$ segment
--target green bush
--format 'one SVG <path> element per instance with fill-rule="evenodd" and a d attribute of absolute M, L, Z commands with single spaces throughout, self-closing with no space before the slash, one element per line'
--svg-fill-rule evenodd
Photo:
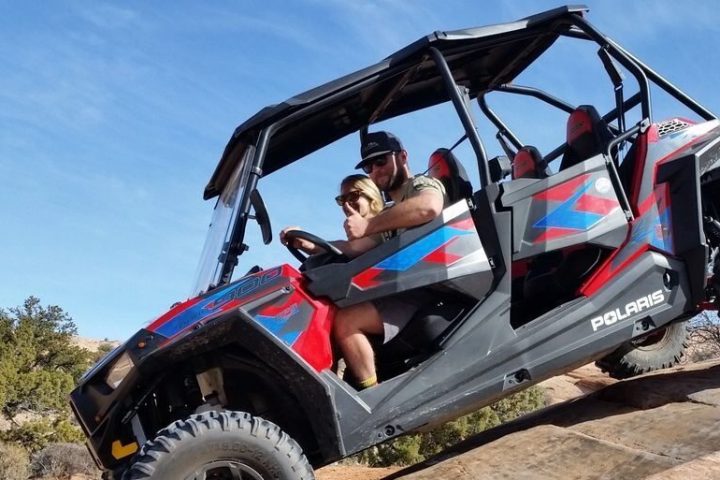
<path fill-rule="evenodd" d="M 355 456 L 356 461 L 375 467 L 383 467 L 395 465 L 403 466 L 417 463 L 441 452 L 451 446 L 483 431 L 514 419 L 544 406 L 544 396 L 541 390 L 535 386 L 498 401 L 494 404 L 445 424 L 431 432 L 404 436 L 387 443 L 372 447 Z"/>
<path fill-rule="evenodd" d="M 0 433 L 0 439 L 6 442 L 22 445 L 26 449 L 31 452 L 36 452 L 51 443 L 63 442 L 82 443 L 85 438 L 78 426 L 73 425 L 66 419 L 60 417 L 54 420 L 46 419 L 33 420 L 26 422 L 7 431 Z"/>
<path fill-rule="evenodd" d="M 30 410 L 42 413 L 49 411 L 64 411 L 68 413 L 67 395 L 84 370 L 88 368 L 91 357 L 89 352 L 72 344 L 71 339 L 76 332 L 76 328 L 71 318 L 58 306 L 41 307 L 39 299 L 30 296 L 22 306 L 7 311 L 0 309 L 0 413 L 9 419 L 22 411 Z"/>
<path fill-rule="evenodd" d="M 0 443 L 0 477 L 4 480 L 24 480 L 28 478 L 29 472 L 29 468 L 28 455 L 26 451 L 19 447 L 12 445 Z"/>
<path fill-rule="evenodd" d="M 79 428 L 69 423 L 71 415 L 67 398 L 82 372 L 88 368 L 92 355 L 87 351 L 74 345 L 72 341 L 76 328 L 71 318 L 58 306 L 41 307 L 39 299 L 30 296 L 22 306 L 6 310 L 0 309 L 0 416 L 12 421 L 12 429 L 0 433 L 0 440 L 19 444 L 32 453 L 52 442 L 82 442 L 84 438 Z M 13 421 L 17 414 L 24 412 L 34 413 L 42 419 L 19 424 Z"/>
<path fill-rule="evenodd" d="M 105 341 L 99 345 L 97 350 L 93 356 L 93 362 L 97 362 L 99 361 L 115 349 L 115 345 L 109 342 Z"/>
<path fill-rule="evenodd" d="M 31 467 L 33 475 L 42 478 L 46 477 L 59 478 L 68 478 L 74 475 L 80 474 L 96 478 L 99 478 L 99 473 L 87 449 L 80 445 L 69 443 L 51 443 L 41 450 L 35 453 L 32 457 Z"/>

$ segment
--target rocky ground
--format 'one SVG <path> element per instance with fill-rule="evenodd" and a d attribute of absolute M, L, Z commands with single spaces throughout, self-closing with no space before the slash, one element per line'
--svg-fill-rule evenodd
<path fill-rule="evenodd" d="M 525 478 L 598 480 L 603 479 L 620 479 L 625 480 L 720 479 L 720 361 L 712 360 L 614 383 L 588 396 L 556 405 L 509 424 L 487 431 L 443 453 L 440 457 L 391 475 L 386 479 L 419 480 L 452 480 Z"/>
<path fill-rule="evenodd" d="M 483 433 L 421 464 L 405 469 L 374 469 L 358 467 L 332 466 L 318 470 L 318 480 L 455 480 L 535 478 L 552 479 L 620 479 L 625 480 L 720 479 L 720 360 L 711 360 L 619 382 L 609 378 L 592 365 L 543 382 L 549 407 L 517 421 Z"/>
<path fill-rule="evenodd" d="M 609 378 L 592 364 L 541 383 L 548 407 L 540 412 L 481 434 L 446 452 L 440 457 L 410 468 L 372 468 L 341 464 L 327 466 L 315 472 L 318 480 L 445 480 L 464 480 L 505 478 L 592 479 L 644 479 L 651 480 L 720 478 L 720 422 L 720 361 L 712 361 L 682 366 L 667 373 L 654 374 L 620 382 Z M 105 341 L 83 341 L 83 347 L 94 350 Z"/>
<path fill-rule="evenodd" d="M 553 405 L 585 395 L 616 382 L 602 372 L 592 364 L 584 366 L 565 375 L 561 375 L 544 381 L 539 386 L 545 391 L 545 400 L 547 405 Z M 382 468 L 371 468 L 360 466 L 331 465 L 317 470 L 317 480 L 378 480 L 383 479 L 392 474 L 401 471 L 402 467 Z"/>
<path fill-rule="evenodd" d="M 362 466 L 331 465 L 320 469 L 316 472 L 316 480 L 381 480 L 392 474 L 401 470 L 401 467 L 378 468 L 370 468 Z"/>

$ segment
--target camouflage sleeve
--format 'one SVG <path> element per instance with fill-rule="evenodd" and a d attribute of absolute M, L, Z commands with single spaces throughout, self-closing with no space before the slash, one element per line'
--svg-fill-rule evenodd
<path fill-rule="evenodd" d="M 430 189 L 434 189 L 438 191 L 445 197 L 446 193 L 443 184 L 438 180 L 434 178 L 424 175 L 419 175 L 413 178 L 407 197 L 411 197 L 424 190 Z"/>

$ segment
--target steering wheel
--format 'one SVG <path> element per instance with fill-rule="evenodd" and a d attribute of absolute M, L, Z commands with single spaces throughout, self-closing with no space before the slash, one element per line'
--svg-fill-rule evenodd
<path fill-rule="evenodd" d="M 300 230 L 290 230 L 285 233 L 285 238 L 287 242 L 285 246 L 295 258 L 304 263 L 309 257 L 303 253 L 298 249 L 293 246 L 293 240 L 298 239 L 306 240 L 311 242 L 323 249 L 334 258 L 343 258 L 344 254 L 336 247 L 326 240 L 307 232 Z"/>

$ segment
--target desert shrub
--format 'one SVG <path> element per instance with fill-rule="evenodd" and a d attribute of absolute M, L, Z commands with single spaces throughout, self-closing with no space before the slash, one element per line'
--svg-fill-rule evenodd
<path fill-rule="evenodd" d="M 353 457 L 354 461 L 376 467 L 382 467 L 394 465 L 410 465 L 424 460 L 443 451 L 448 447 L 488 429 L 514 419 L 544 406 L 544 396 L 541 390 L 535 386 L 498 401 L 494 404 L 445 424 L 431 432 L 404 436 L 383 444 L 368 449 Z"/>
<path fill-rule="evenodd" d="M 504 423 L 510 421 L 544 406 L 545 402 L 545 396 L 543 390 L 537 387 L 532 387 L 523 391 L 505 398 L 497 402 L 491 406 L 492 411 L 498 416 L 499 423 Z"/>
<path fill-rule="evenodd" d="M 54 435 L 58 442 L 69 442 L 73 443 L 84 444 L 86 438 L 79 426 L 65 419 L 59 419 L 53 422 Z"/>
<path fill-rule="evenodd" d="M 71 414 L 68 403 L 68 396 L 82 372 L 88 367 L 91 357 L 89 352 L 73 344 L 72 338 L 77 330 L 71 318 L 58 306 L 42 306 L 37 298 L 29 296 L 22 305 L 8 310 L 0 309 L 0 416 L 11 422 L 11 428 L 0 433 L 0 441 L 18 444 L 33 453 L 51 442 L 80 442 L 84 440 L 79 428 L 70 423 Z M 21 414 L 41 419 L 16 422 L 16 417 Z"/>
<path fill-rule="evenodd" d="M 716 358 L 720 355 L 720 322 L 717 315 L 713 312 L 704 311 L 692 319 L 691 324 L 691 331 L 690 335 L 691 345 L 689 356 L 690 361 L 696 362 Z"/>
<path fill-rule="evenodd" d="M 115 345 L 114 345 L 108 341 L 105 341 L 99 345 L 98 348 L 93 357 L 93 361 L 95 362 L 99 361 L 115 349 Z"/>
<path fill-rule="evenodd" d="M 71 318 L 58 306 L 42 307 L 38 298 L 29 297 L 22 306 L 7 310 L 0 309 L 0 413 L 10 420 L 19 412 L 30 410 L 41 413 L 52 411 L 62 411 L 69 413 L 67 395 L 81 374 L 89 365 L 90 353 L 74 345 L 71 340 L 77 330 Z"/>
<path fill-rule="evenodd" d="M 28 478 L 29 470 L 28 454 L 25 450 L 17 446 L 8 444 L 0 443 L 0 477 L 4 480 L 24 480 Z"/>
<path fill-rule="evenodd" d="M 89 453 L 84 446 L 71 443 L 51 443 L 39 451 L 32 455 L 31 468 L 33 475 L 42 478 L 46 477 L 59 478 L 67 478 L 73 475 L 82 474 L 99 478 L 99 473 Z"/>
<path fill-rule="evenodd" d="M 0 433 L 0 439 L 6 442 L 22 445 L 26 449 L 31 452 L 36 452 L 51 443 L 65 442 L 82 443 L 85 438 L 80 429 L 63 418 L 50 419 L 45 418 L 37 420 L 33 420 L 26 422 L 7 431 Z"/>

